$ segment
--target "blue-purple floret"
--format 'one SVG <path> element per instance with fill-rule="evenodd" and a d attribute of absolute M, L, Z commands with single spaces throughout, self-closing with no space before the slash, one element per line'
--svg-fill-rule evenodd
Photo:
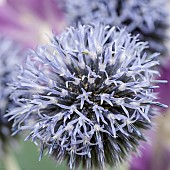
<path fill-rule="evenodd" d="M 20 50 L 18 46 L 13 42 L 2 36 L 0 36 L 0 159 L 3 158 L 5 152 L 6 153 L 8 149 L 9 151 L 9 145 L 14 146 L 16 143 L 16 139 L 15 137 L 11 137 L 11 134 L 12 122 L 8 122 L 8 119 L 4 117 L 5 113 L 10 109 L 14 108 L 16 105 L 13 101 L 9 99 L 10 93 L 11 95 L 12 90 L 10 86 L 7 85 L 12 82 L 17 74 L 16 68 L 16 64 L 19 64 L 19 52 Z"/>
<path fill-rule="evenodd" d="M 61 2 L 62 6 L 66 13 L 66 17 L 70 25 L 78 25 L 79 23 L 86 24 L 90 24 L 96 21 L 99 22 L 99 21 L 111 26 L 126 27 L 127 31 L 136 34 L 140 34 L 140 38 L 144 41 L 148 41 L 150 47 L 148 50 L 152 52 L 158 52 L 162 54 L 166 54 L 167 50 L 165 43 L 166 40 L 168 40 L 167 29 L 169 26 L 167 18 L 168 14 L 166 7 L 166 0 L 84 0 L 86 1 L 78 0 L 62 0 Z"/>
<path fill-rule="evenodd" d="M 58 37 L 55 36 L 50 44 L 40 47 L 29 55 L 27 59 L 26 65 L 22 68 L 17 82 L 14 82 L 15 90 L 11 97 L 16 101 L 20 103 L 20 107 L 14 109 L 8 114 L 14 121 L 13 127 L 16 129 L 15 133 L 25 130 L 29 130 L 31 134 L 25 139 L 31 139 L 41 148 L 40 159 L 45 149 L 60 163 L 66 159 L 70 169 L 74 169 L 81 164 L 84 168 L 89 170 L 95 167 L 97 169 L 103 169 L 107 164 L 114 167 L 128 157 L 131 152 L 136 151 L 138 145 L 141 140 L 145 140 L 144 129 L 151 128 L 152 122 L 152 118 L 155 114 L 153 105 L 165 107 L 166 106 L 156 101 L 156 95 L 152 90 L 159 87 L 154 85 L 155 81 L 154 77 L 160 74 L 154 68 L 159 64 L 157 60 L 158 53 L 149 55 L 143 52 L 147 47 L 147 43 L 138 41 L 138 37 L 133 37 L 124 30 L 99 24 L 94 26 L 81 25 L 77 28 L 69 27 L 63 34 Z M 29 90 L 30 96 L 20 98 L 25 95 Z"/>

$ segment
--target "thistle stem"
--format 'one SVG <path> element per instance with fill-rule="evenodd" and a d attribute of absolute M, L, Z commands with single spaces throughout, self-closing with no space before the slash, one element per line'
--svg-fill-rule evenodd
<path fill-rule="evenodd" d="M 3 160 L 4 162 L 3 161 L 5 169 L 6 170 L 21 170 L 18 164 L 16 159 L 15 158 L 12 154 L 9 153 L 5 155 Z"/>
<path fill-rule="evenodd" d="M 120 169 L 118 170 L 129 170 L 129 163 L 128 162 L 124 162 L 121 166 L 120 164 Z"/>

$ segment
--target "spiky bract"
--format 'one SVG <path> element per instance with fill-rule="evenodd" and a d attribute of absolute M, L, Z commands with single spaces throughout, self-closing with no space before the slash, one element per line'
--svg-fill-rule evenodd
<path fill-rule="evenodd" d="M 35 142 L 40 141 L 41 157 L 44 149 L 48 149 L 49 153 L 59 162 L 67 159 L 70 169 L 74 169 L 81 164 L 86 169 L 91 169 L 95 167 L 100 170 L 107 164 L 114 166 L 126 158 L 131 152 L 136 150 L 140 140 L 145 140 L 143 130 L 150 128 L 151 124 L 150 119 L 154 114 L 151 110 L 151 105 L 162 105 L 155 101 L 156 96 L 153 92 L 154 87 L 154 75 L 159 73 L 151 68 L 158 64 L 156 60 L 157 54 L 149 55 L 142 53 L 148 43 L 138 42 L 137 37 L 131 37 L 124 29 L 119 30 L 101 25 L 91 26 L 80 26 L 76 29 L 71 27 L 60 36 L 53 39 L 52 43 L 39 48 L 29 56 L 17 83 L 14 83 L 16 90 L 12 96 L 16 101 L 21 103 L 21 107 L 11 111 L 8 115 L 12 116 L 15 120 L 14 126 L 21 130 L 31 130 L 30 134 L 26 139 L 31 139 Z M 30 92 L 30 98 L 18 98 L 18 95 L 24 94 L 26 91 Z"/>
<path fill-rule="evenodd" d="M 128 31 L 134 34 L 140 34 L 140 38 L 144 41 L 148 41 L 150 46 L 149 50 L 152 52 L 159 52 L 164 55 L 167 51 L 164 41 L 168 39 L 167 36 L 166 31 L 168 27 L 167 12 L 165 0 L 107 0 L 83 0 L 85 1 L 79 0 L 65 0 L 63 4 L 65 10 L 67 15 L 68 21 L 71 25 L 81 23 L 86 24 L 90 24 L 96 21 L 101 21 L 107 25 L 123 27 L 126 26 Z"/>
<path fill-rule="evenodd" d="M 11 134 L 12 122 L 8 122 L 7 118 L 4 118 L 5 112 L 12 108 L 16 105 L 13 101 L 9 99 L 9 96 L 12 90 L 11 89 L 8 85 L 8 83 L 11 83 L 14 78 L 17 74 L 16 70 L 15 72 L 16 65 L 19 61 L 20 60 L 18 56 L 19 56 L 19 47 L 12 42 L 12 41 L 7 39 L 2 36 L 0 38 L 0 156 L 3 156 L 3 153 L 7 151 L 7 148 L 9 148 L 9 144 L 13 145 L 16 143 L 14 137 L 11 137 Z"/>

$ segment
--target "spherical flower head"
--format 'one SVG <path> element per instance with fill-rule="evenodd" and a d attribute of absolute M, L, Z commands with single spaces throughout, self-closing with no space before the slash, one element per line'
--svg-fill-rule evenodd
<path fill-rule="evenodd" d="M 140 34 L 140 38 L 144 41 L 149 41 L 150 51 L 153 52 L 158 52 L 164 54 L 168 51 L 167 50 L 164 41 L 168 39 L 166 33 L 168 26 L 166 5 L 165 0 L 87 0 L 83 1 L 79 0 L 66 0 L 61 2 L 65 10 L 68 21 L 71 25 L 80 23 L 87 24 L 93 23 L 95 21 L 101 21 L 106 24 L 113 26 L 126 27 L 128 31 L 134 34 Z"/>
<path fill-rule="evenodd" d="M 18 58 L 19 52 L 19 47 L 18 47 L 11 41 L 1 36 L 0 39 L 0 159 L 2 155 L 2 154 L 8 150 L 6 149 L 10 146 L 8 144 L 14 145 L 15 141 L 15 138 L 11 137 L 11 134 L 12 122 L 8 122 L 7 118 L 4 118 L 4 115 L 9 109 L 14 107 L 15 106 L 14 102 L 9 99 L 9 96 L 12 90 L 8 85 L 8 83 L 12 82 L 12 81 L 16 74 L 15 67 L 19 60 L 19 56 Z"/>
<path fill-rule="evenodd" d="M 155 101 L 156 96 L 152 90 L 158 86 L 154 86 L 154 75 L 160 74 L 152 68 L 159 63 L 156 60 L 157 54 L 148 55 L 142 52 L 147 47 L 147 43 L 139 42 L 137 37 L 132 37 L 123 29 L 119 30 L 115 28 L 99 24 L 94 26 L 80 25 L 76 29 L 72 27 L 67 29 L 61 36 L 55 37 L 50 44 L 39 48 L 28 56 L 26 64 L 22 70 L 17 83 L 15 83 L 15 90 L 12 96 L 19 102 L 21 107 L 12 110 L 8 115 L 14 117 L 14 122 L 13 127 L 17 127 L 18 131 L 23 130 L 30 130 L 30 135 L 25 139 L 32 139 L 35 143 L 39 144 L 41 149 L 40 159 L 45 149 L 60 163 L 64 160 L 68 160 L 68 165 L 70 169 L 74 169 L 81 164 L 85 169 L 103 169 L 106 164 L 114 167 L 128 157 L 131 152 L 136 151 L 140 141 L 146 139 L 143 130 L 151 127 L 151 119 L 154 114 L 152 105 L 165 106 Z M 29 91 L 30 95 L 28 98 L 18 98 L 18 94 L 25 96 L 25 91 Z"/>

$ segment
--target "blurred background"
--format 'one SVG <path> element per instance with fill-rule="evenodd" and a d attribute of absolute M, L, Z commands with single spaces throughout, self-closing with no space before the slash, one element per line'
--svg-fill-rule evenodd
<path fill-rule="evenodd" d="M 59 34 L 64 30 L 67 25 L 64 14 L 55 0 L 0 0 L 0 34 L 13 40 L 19 44 L 24 51 L 29 48 L 35 49 L 38 44 L 43 44 L 47 43 L 52 35 L 52 33 Z M 142 144 L 139 154 L 142 156 L 135 157 L 134 155 L 130 156 L 131 158 L 128 165 L 126 162 L 120 169 L 123 170 L 170 170 L 170 109 L 164 109 L 166 110 L 161 110 L 162 114 L 154 120 L 158 124 L 154 131 L 148 132 L 149 142 Z M 59 166 L 48 156 L 44 156 L 42 160 L 38 162 L 39 152 L 37 148 L 34 143 L 28 142 L 24 142 L 24 138 L 19 140 L 19 146 L 16 148 L 10 148 L 10 151 L 8 155 L 0 160 L 0 170 L 63 170 L 67 169 L 65 164 Z M 160 93 L 159 97 L 161 102 L 165 104 L 170 105 L 170 82 L 166 84 L 160 85 L 159 93 Z M 161 64 L 160 68 L 161 74 L 161 79 L 170 80 L 170 53 Z M 170 7 L 170 0 L 168 0 L 167 7 Z M 170 43 L 167 42 L 167 47 L 169 47 Z M 170 36 L 170 30 L 169 33 Z"/>

